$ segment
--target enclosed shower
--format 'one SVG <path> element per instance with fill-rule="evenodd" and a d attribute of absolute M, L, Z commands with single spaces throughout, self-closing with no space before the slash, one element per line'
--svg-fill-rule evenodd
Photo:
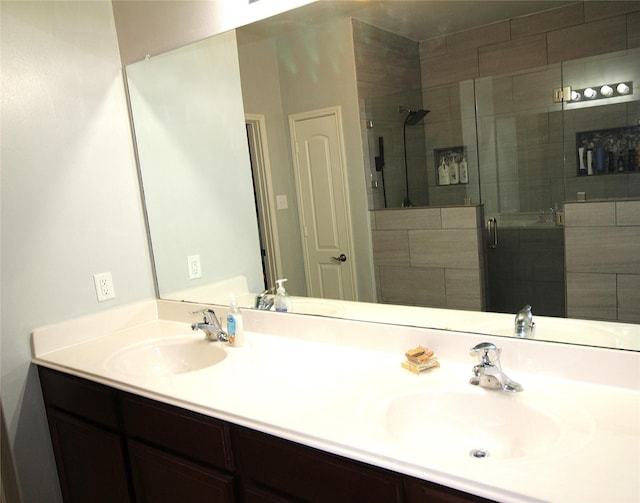
<path fill-rule="evenodd" d="M 367 102 L 367 117 L 374 124 L 369 139 L 381 137 L 396 148 L 392 154 L 387 146 L 385 188 L 389 205 L 382 206 L 376 190 L 372 191 L 373 209 L 419 206 L 441 207 L 482 204 L 485 220 L 494 223 L 484 237 L 487 245 L 483 259 L 486 267 L 487 311 L 516 312 L 525 304 L 533 304 L 537 315 L 563 316 L 566 311 L 565 231 L 562 210 L 564 201 L 588 200 L 613 200 L 640 197 L 638 179 L 640 171 L 640 126 L 637 122 L 640 49 L 636 48 L 523 70 L 510 74 L 481 77 L 373 98 Z M 440 175 L 440 167 L 466 172 L 454 184 Z M 623 83 L 624 94 L 606 93 L 613 83 Z M 581 99 L 573 98 L 582 90 L 596 90 Z M 411 108 L 399 109 L 404 115 L 399 118 L 397 103 L 411 104 Z M 417 128 L 426 114 L 424 109 L 431 110 L 429 117 Z M 563 94 L 569 86 L 574 93 Z M 403 178 L 402 183 L 394 183 L 395 178 Z"/>

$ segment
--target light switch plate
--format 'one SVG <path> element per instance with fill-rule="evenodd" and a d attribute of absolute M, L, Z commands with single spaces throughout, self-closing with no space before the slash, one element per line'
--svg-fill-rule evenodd
<path fill-rule="evenodd" d="M 277 195 L 276 198 L 276 206 L 278 210 L 288 209 L 288 203 L 287 196 L 285 195 Z"/>

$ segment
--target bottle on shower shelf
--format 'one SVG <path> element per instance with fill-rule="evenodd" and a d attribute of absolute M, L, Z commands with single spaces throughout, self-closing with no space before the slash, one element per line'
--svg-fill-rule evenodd
<path fill-rule="evenodd" d="M 449 172 L 450 184 L 457 184 L 460 182 L 459 173 L 459 164 L 457 163 L 455 155 L 451 157 L 451 161 L 449 165 Z"/>
<path fill-rule="evenodd" d="M 595 148 L 595 171 L 598 173 L 605 173 L 605 154 L 603 146 L 600 145 Z"/>
<path fill-rule="evenodd" d="M 450 185 L 449 170 L 448 166 L 445 162 L 445 159 L 441 157 L 441 162 L 438 171 L 438 185 Z"/>
<path fill-rule="evenodd" d="M 579 174 L 582 175 L 586 175 L 587 171 L 585 165 L 585 148 L 581 146 L 578 150 L 579 170 Z"/>
<path fill-rule="evenodd" d="M 636 171 L 637 167 L 637 153 L 636 149 L 629 149 L 628 151 L 627 170 L 630 171 Z"/>
<path fill-rule="evenodd" d="M 468 178 L 468 167 L 467 162 L 464 156 L 462 156 L 462 159 L 459 165 L 459 169 L 460 183 L 464 184 L 468 183 L 469 179 Z"/>

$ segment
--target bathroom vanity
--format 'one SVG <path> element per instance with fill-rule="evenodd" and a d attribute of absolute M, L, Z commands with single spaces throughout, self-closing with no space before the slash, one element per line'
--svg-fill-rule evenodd
<path fill-rule="evenodd" d="M 636 501 L 640 492 L 640 361 L 637 353 L 400 326 L 245 310 L 246 345 L 238 348 L 204 341 L 202 333 L 190 331 L 194 305 L 164 301 L 150 301 L 33 331 L 33 361 L 38 367 L 65 501 L 154 501 L 331 502 L 594 501 Z M 468 384 L 475 361 L 468 350 L 483 340 L 501 347 L 503 369 L 525 387 L 521 393 L 505 393 Z M 406 350 L 420 344 L 434 349 L 442 366 L 417 375 L 400 367 Z M 215 308 L 220 317 L 226 314 L 225 308 Z"/>
<path fill-rule="evenodd" d="M 354 501 L 381 502 L 402 502 L 437 501 L 446 502 L 485 501 L 480 498 L 411 477 L 365 464 L 217 419 L 45 368 L 40 366 L 39 372 L 65 501 L 151 501 L 156 503 L 182 501 L 249 502 L 326 501 L 350 503 Z M 133 498 L 129 492 L 130 484 L 133 489 Z"/>

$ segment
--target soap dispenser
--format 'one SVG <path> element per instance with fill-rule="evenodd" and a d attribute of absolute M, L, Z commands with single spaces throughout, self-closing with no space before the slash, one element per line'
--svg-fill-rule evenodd
<path fill-rule="evenodd" d="M 242 314 L 241 315 L 235 295 L 232 295 L 227 318 L 227 331 L 229 343 L 232 346 L 239 347 L 244 344 L 244 338 Z"/>
<path fill-rule="evenodd" d="M 277 289 L 274 304 L 276 311 L 281 312 L 291 312 L 291 301 L 284 288 L 283 283 L 287 281 L 287 279 L 280 279 L 276 281 Z"/>

